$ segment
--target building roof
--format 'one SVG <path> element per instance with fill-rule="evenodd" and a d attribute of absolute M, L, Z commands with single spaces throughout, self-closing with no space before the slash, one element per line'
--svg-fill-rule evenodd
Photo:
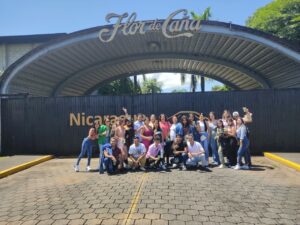
<path fill-rule="evenodd" d="M 27 92 L 33 95 L 41 96 L 72 95 L 83 95 L 91 93 L 103 83 L 119 78 L 143 73 L 158 72 L 177 72 L 197 74 L 212 78 L 237 89 L 245 90 L 266 88 L 300 88 L 300 49 L 298 45 L 254 29 L 227 23 L 212 21 L 202 21 L 200 31 L 194 32 L 192 37 L 165 38 L 161 31 L 150 30 L 144 34 L 124 35 L 119 31 L 112 42 L 101 42 L 98 36 L 99 30 L 104 28 L 113 29 L 113 25 L 96 27 L 68 34 L 52 40 L 36 48 L 15 62 L 4 72 L 1 84 L 1 94 Z"/>
<path fill-rule="evenodd" d="M 0 44 L 16 44 L 33 43 L 40 43 L 47 42 L 56 38 L 58 38 L 67 35 L 67 33 L 55 33 L 51 34 L 43 34 L 25 35 L 6 36 L 0 36 Z"/>

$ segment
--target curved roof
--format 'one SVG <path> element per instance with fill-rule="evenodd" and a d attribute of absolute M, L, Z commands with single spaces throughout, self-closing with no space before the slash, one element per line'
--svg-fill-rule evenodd
<path fill-rule="evenodd" d="M 178 72 L 200 74 L 215 79 L 236 89 L 245 90 L 263 88 L 300 88 L 300 48 L 296 45 L 257 30 L 227 23 L 212 21 L 202 21 L 200 30 L 191 37 L 166 38 L 161 31 L 148 31 L 144 34 L 124 35 L 118 32 L 114 40 L 110 42 L 101 42 L 98 37 L 99 30 L 105 27 L 112 29 L 112 25 L 91 28 L 66 35 L 38 47 L 25 55 L 15 62 L 4 72 L 1 83 L 1 94 L 26 92 L 36 96 L 75 95 L 84 95 L 93 92 L 101 83 L 110 81 L 118 78 L 142 73 L 157 72 Z"/>

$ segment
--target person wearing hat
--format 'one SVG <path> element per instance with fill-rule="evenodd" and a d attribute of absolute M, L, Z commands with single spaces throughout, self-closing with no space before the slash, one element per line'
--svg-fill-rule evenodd
<path fill-rule="evenodd" d="M 129 152 L 128 163 L 129 167 L 133 169 L 134 170 L 138 168 L 143 171 L 145 171 L 145 168 L 144 168 L 146 160 L 145 155 L 146 157 L 146 149 L 144 144 L 142 143 L 140 143 L 139 138 L 136 134 L 134 137 L 133 143 L 129 148 Z"/>

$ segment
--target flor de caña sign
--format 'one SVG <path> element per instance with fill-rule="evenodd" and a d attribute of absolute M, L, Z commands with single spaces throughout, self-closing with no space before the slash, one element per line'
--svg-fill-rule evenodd
<path fill-rule="evenodd" d="M 99 37 L 100 41 L 105 42 L 109 42 L 113 40 L 118 32 L 119 30 L 124 36 L 131 35 L 140 34 L 142 35 L 149 31 L 157 31 L 161 30 L 162 34 L 167 38 L 188 37 L 193 37 L 193 32 L 197 32 L 200 30 L 200 26 L 201 20 L 195 19 L 190 20 L 190 18 L 188 15 L 188 10 L 184 9 L 180 9 L 170 14 L 167 19 L 162 22 L 158 20 L 144 21 L 136 21 L 137 15 L 136 13 L 132 13 L 129 17 L 128 13 L 121 14 L 109 13 L 105 18 L 108 23 L 110 23 L 111 19 L 116 19 L 113 29 L 107 28 L 102 28 L 99 32 Z M 181 15 L 181 19 L 176 19 L 174 18 Z"/>

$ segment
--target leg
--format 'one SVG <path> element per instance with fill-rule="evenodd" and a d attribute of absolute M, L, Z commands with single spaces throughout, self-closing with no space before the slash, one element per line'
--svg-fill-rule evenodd
<path fill-rule="evenodd" d="M 83 148 L 80 153 L 77 160 L 76 165 L 77 166 L 79 166 L 79 164 L 81 160 L 85 155 L 86 154 L 86 150 L 87 149 Z"/>
<path fill-rule="evenodd" d="M 106 166 L 107 172 L 108 173 L 110 174 L 113 173 L 113 165 L 112 160 L 108 158 L 104 158 L 105 168 Z"/>
<path fill-rule="evenodd" d="M 92 154 L 92 148 L 88 148 L 87 151 L 87 156 L 88 158 L 87 163 L 87 167 L 90 167 L 90 165 Z"/>
<path fill-rule="evenodd" d="M 209 161 L 209 154 L 208 145 L 208 141 L 206 138 L 204 141 L 203 140 L 201 144 L 203 144 L 203 147 L 205 151 L 205 157 L 207 165 L 208 165 Z"/>
<path fill-rule="evenodd" d="M 217 145 L 217 144 L 216 140 L 212 137 L 210 139 L 210 144 L 212 151 L 213 161 L 218 164 L 220 164 L 220 161 L 217 148 L 218 148 Z"/>
<path fill-rule="evenodd" d="M 218 152 L 221 164 L 221 165 L 225 165 L 225 160 L 224 159 L 222 146 L 219 144 L 218 148 Z"/>

